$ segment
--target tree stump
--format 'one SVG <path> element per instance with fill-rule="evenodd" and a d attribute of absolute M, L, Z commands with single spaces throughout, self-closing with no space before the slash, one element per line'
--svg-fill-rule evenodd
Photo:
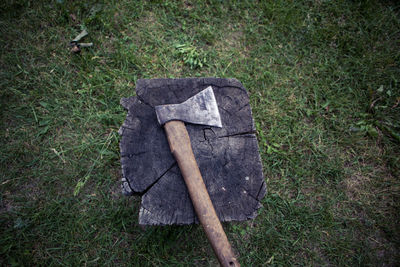
<path fill-rule="evenodd" d="M 186 124 L 195 156 L 208 191 L 220 221 L 240 221 L 255 218 L 257 214 L 257 210 L 261 207 L 260 200 L 265 196 L 266 190 L 252 115 L 247 92 L 241 83 L 235 79 L 209 78 L 187 78 L 185 79 L 143 79 L 137 81 L 136 90 L 136 96 L 121 99 L 121 105 L 128 110 L 128 114 L 119 132 L 121 136 L 120 146 L 123 181 L 122 186 L 124 194 L 129 195 L 136 193 L 142 195 L 141 207 L 139 213 L 139 224 L 151 225 L 189 224 L 198 222 L 189 195 L 178 167 L 171 152 L 162 126 L 158 124 L 154 107 L 158 105 L 180 103 L 209 86 L 213 88 L 221 117 L 223 128 L 219 128 L 200 125 Z"/>

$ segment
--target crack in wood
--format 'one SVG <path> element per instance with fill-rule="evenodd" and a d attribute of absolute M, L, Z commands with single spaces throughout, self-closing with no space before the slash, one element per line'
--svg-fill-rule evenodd
<path fill-rule="evenodd" d="M 126 129 L 134 131 L 137 129 L 133 128 L 132 128 L 122 125 L 121 128 L 123 128 L 125 130 Z M 121 133 L 120 135 L 122 135 Z"/>
<path fill-rule="evenodd" d="M 260 201 L 263 196 L 264 198 L 266 187 L 265 181 L 263 181 L 260 186 L 260 187 L 256 196 L 256 199 Z M 260 198 L 260 194 L 262 194 L 261 196 Z"/>
<path fill-rule="evenodd" d="M 251 105 L 248 103 L 244 105 L 237 110 L 237 112 L 239 112 L 246 107 L 249 107 Z"/>
<path fill-rule="evenodd" d="M 233 134 L 221 136 L 217 136 L 216 138 L 220 138 L 233 137 L 237 137 L 252 138 L 254 137 L 249 135 L 254 135 L 255 133 L 255 131 L 246 131 L 248 132 L 244 132 Z"/>
<path fill-rule="evenodd" d="M 141 192 L 138 192 L 139 195 L 143 195 L 147 193 L 154 185 L 160 181 L 160 179 L 166 175 L 166 173 L 170 171 L 173 167 L 177 165 L 177 164 L 175 161 L 170 167 L 157 178 L 156 179 L 154 182 L 149 185 L 146 189 Z"/>
<path fill-rule="evenodd" d="M 152 108 L 154 108 L 154 106 L 153 106 L 149 103 L 144 100 L 138 93 L 137 96 L 136 96 L 138 100 L 139 101 L 144 104 Z"/>
<path fill-rule="evenodd" d="M 121 154 L 121 158 L 126 157 L 131 158 L 135 156 L 139 156 L 144 154 L 148 152 L 143 151 L 145 152 L 131 153 L 127 154 L 123 155 L 125 154 Z"/>
<path fill-rule="evenodd" d="M 211 149 L 211 154 L 213 154 L 214 149 L 212 144 L 211 143 L 211 139 L 209 136 L 208 138 L 207 131 L 211 131 L 215 137 L 215 133 L 211 127 L 208 128 L 204 128 L 203 131 L 204 139 L 208 144 Z"/>
<path fill-rule="evenodd" d="M 247 93 L 245 89 L 238 86 L 231 85 L 227 85 L 221 86 L 211 83 L 207 83 L 203 86 L 207 87 L 208 86 L 216 87 L 220 89 L 223 88 L 233 88 L 238 89 Z"/>
<path fill-rule="evenodd" d="M 217 107 L 222 110 L 228 114 L 232 116 L 232 113 L 221 106 Z"/>

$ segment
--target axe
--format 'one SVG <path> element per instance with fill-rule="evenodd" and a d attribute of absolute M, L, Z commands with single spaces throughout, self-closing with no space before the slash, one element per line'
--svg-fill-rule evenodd
<path fill-rule="evenodd" d="M 222 127 L 221 120 L 216 100 L 211 86 L 210 86 L 180 104 L 173 104 L 156 106 L 155 109 L 159 123 L 164 126 L 170 148 L 177 162 L 186 185 L 196 213 L 198 218 L 215 253 L 221 266 L 241 266 L 235 256 L 217 215 L 208 193 L 192 150 L 190 139 L 184 123 L 200 124 L 217 127 Z"/>

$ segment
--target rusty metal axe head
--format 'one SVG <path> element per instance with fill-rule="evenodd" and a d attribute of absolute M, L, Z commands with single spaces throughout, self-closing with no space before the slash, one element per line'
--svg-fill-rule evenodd
<path fill-rule="evenodd" d="M 160 125 L 164 125 L 167 121 L 177 120 L 195 124 L 207 125 L 209 126 L 222 127 L 220 115 L 218 109 L 217 103 L 211 85 L 205 89 L 197 94 L 188 99 L 184 102 L 179 104 L 175 104 L 161 105 L 155 107 L 156 112 L 158 121 Z"/>

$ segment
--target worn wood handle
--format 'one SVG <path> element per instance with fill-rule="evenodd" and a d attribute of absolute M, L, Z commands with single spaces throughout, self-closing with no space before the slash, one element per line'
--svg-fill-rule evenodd
<path fill-rule="evenodd" d="M 240 265 L 234 254 L 232 249 L 216 213 L 206 188 L 193 153 L 189 136 L 184 123 L 180 121 L 169 121 L 164 126 L 171 151 L 177 162 L 189 192 L 195 211 L 212 246 L 221 266 L 240 266 Z"/>

